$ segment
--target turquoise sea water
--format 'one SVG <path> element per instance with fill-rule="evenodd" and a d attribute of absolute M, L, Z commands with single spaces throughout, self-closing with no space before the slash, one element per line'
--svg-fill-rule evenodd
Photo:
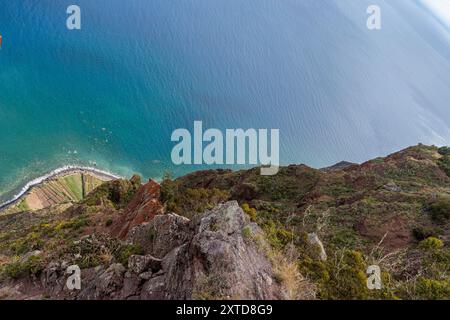
<path fill-rule="evenodd" d="M 22 0 L 18 1 L 2 1 L 0 8 L 0 34 L 4 37 L 0 57 L 0 201 L 9 198 L 28 181 L 64 165 L 94 166 L 123 176 L 136 172 L 148 177 L 158 178 L 166 169 L 177 175 L 198 168 L 193 166 L 174 167 L 170 160 L 172 130 L 180 127 L 191 128 L 194 120 L 202 120 L 205 127 L 226 128 L 280 128 L 281 163 L 304 163 L 318 168 L 343 160 L 360 162 L 420 142 L 439 145 L 450 144 L 450 29 L 419 1 L 331 0 L 94 0 Z M 370 32 L 366 27 L 366 7 L 377 3 L 382 9 L 382 30 Z M 66 8 L 75 2 L 82 9 L 82 31 L 66 30 Z"/>

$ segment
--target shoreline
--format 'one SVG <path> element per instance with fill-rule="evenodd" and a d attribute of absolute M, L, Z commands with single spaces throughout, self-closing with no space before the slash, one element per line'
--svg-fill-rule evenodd
<path fill-rule="evenodd" d="M 60 177 L 78 173 L 89 174 L 94 176 L 101 180 L 106 181 L 121 179 L 122 177 L 109 172 L 91 167 L 79 166 L 69 166 L 71 165 L 58 168 L 40 177 L 34 179 L 25 184 L 20 191 L 10 199 L 0 204 L 0 210 L 4 209 L 16 203 L 20 200 L 34 187 L 47 181 Z"/>

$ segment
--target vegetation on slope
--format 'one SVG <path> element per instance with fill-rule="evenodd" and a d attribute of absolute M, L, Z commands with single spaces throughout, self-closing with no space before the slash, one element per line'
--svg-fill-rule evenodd
<path fill-rule="evenodd" d="M 319 171 L 302 165 L 282 168 L 277 176 L 271 177 L 260 176 L 257 168 L 251 170 L 235 172 L 222 170 L 196 172 L 174 180 L 166 177 L 162 184 L 162 199 L 169 209 L 179 214 L 189 216 L 218 202 L 231 199 L 239 201 L 244 209 L 265 231 L 272 246 L 285 251 L 294 246 L 297 257 L 297 265 L 302 274 L 314 282 L 317 287 L 317 297 L 325 299 L 418 299 L 450 299 L 448 275 L 450 264 L 448 244 L 450 204 L 450 181 L 447 166 L 450 155 L 450 148 L 440 148 L 418 145 L 386 157 L 376 159 L 360 165 L 349 165 L 340 170 Z M 367 290 L 367 266 L 374 264 L 382 268 L 383 290 Z M 324 244 L 328 257 L 325 262 L 320 259 L 318 248 L 311 245 L 307 238 L 310 233 L 317 233 Z"/>
<path fill-rule="evenodd" d="M 37 277 L 47 264 L 57 259 L 64 259 L 69 265 L 76 264 L 83 268 L 96 267 L 94 266 L 116 262 L 125 263 L 132 254 L 140 253 L 141 249 L 108 236 L 109 230 L 113 220 L 117 219 L 123 207 L 130 201 L 141 184 L 139 177 L 135 176 L 130 180 L 117 180 L 104 183 L 89 194 L 80 202 L 68 208 L 61 206 L 55 206 L 32 212 L 24 212 L 0 215 L 0 279 L 19 278 L 26 276 Z"/>
<path fill-rule="evenodd" d="M 275 264 L 279 261 L 278 276 L 282 282 L 296 282 L 301 275 L 313 283 L 316 297 L 322 299 L 450 299 L 450 287 L 448 275 L 450 266 L 449 235 L 450 197 L 450 178 L 447 168 L 450 149 L 418 145 L 383 158 L 378 158 L 359 165 L 351 165 L 327 171 L 316 170 L 302 165 L 293 165 L 281 168 L 278 175 L 271 177 L 260 176 L 258 168 L 235 172 L 227 170 L 213 170 L 196 172 L 174 180 L 167 174 L 161 185 L 160 196 L 167 213 L 172 212 L 191 218 L 227 200 L 237 200 L 246 214 L 264 230 L 270 249 L 267 254 Z M 53 207 L 31 212 L 24 206 L 25 212 L 0 216 L 0 273 L 4 280 L 38 276 L 42 269 L 57 257 L 86 268 L 118 262 L 125 263 L 131 254 L 139 253 L 142 249 L 110 236 L 111 227 L 137 193 L 141 180 L 136 176 L 129 180 L 118 180 L 102 184 L 77 204 L 69 207 Z M 370 290 L 366 287 L 368 265 L 379 265 L 382 272 L 382 290 Z M 323 244 L 327 258 L 323 258 L 320 246 L 309 241 L 312 234 L 316 234 Z M 251 230 L 242 230 L 244 237 L 252 239 Z"/>

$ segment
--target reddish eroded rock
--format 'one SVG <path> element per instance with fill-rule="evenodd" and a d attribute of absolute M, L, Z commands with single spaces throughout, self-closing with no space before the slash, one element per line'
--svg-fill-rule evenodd
<path fill-rule="evenodd" d="M 163 213 L 163 206 L 159 200 L 160 192 L 160 185 L 151 179 L 147 184 L 141 186 L 132 200 L 125 208 L 123 212 L 115 222 L 114 222 L 111 233 L 112 235 L 121 239 L 125 239 L 131 229 L 145 222 L 151 221 L 155 216 Z"/>

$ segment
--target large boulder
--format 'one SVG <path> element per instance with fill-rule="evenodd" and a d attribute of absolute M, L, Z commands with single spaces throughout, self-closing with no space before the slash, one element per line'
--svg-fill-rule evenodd
<path fill-rule="evenodd" d="M 111 264 L 105 271 L 101 268 L 97 268 L 93 270 L 88 270 L 87 277 L 83 271 L 84 276 L 82 280 L 82 289 L 78 297 L 79 299 L 86 300 L 100 300 L 117 299 L 121 298 L 119 293 L 123 286 L 124 282 L 124 277 L 126 270 L 124 266 L 118 263 Z"/>
<path fill-rule="evenodd" d="M 323 244 L 316 233 L 311 233 L 309 234 L 308 235 L 308 242 L 312 245 L 317 247 L 319 251 L 319 256 L 322 261 L 326 261 L 327 259 L 327 255 Z"/>
<path fill-rule="evenodd" d="M 190 229 L 190 220 L 184 217 L 174 214 L 168 214 L 155 216 L 153 220 L 148 223 L 143 224 L 131 230 L 128 237 L 129 241 L 139 244 L 143 248 L 144 252 L 158 258 L 162 258 L 175 248 L 180 246 L 188 241 L 192 238 L 193 233 Z"/>
<path fill-rule="evenodd" d="M 131 232 L 131 240 L 143 239 L 136 234 L 147 233 L 153 228 L 151 245 L 146 247 L 149 253 L 157 257 L 162 257 L 162 270 L 157 276 L 147 281 L 142 288 L 141 298 L 148 299 L 216 299 L 220 298 L 265 299 L 278 299 L 282 291 L 275 279 L 272 266 L 259 242 L 262 237 L 262 232 L 256 224 L 252 223 L 236 202 L 232 201 L 221 205 L 195 218 L 191 221 L 175 215 L 158 216 L 150 223 Z"/>
<path fill-rule="evenodd" d="M 129 270 L 137 274 L 141 274 L 145 271 L 149 271 L 156 272 L 162 269 L 161 263 L 162 261 L 150 255 L 142 256 L 138 255 L 134 255 L 129 258 L 128 263 Z"/>

